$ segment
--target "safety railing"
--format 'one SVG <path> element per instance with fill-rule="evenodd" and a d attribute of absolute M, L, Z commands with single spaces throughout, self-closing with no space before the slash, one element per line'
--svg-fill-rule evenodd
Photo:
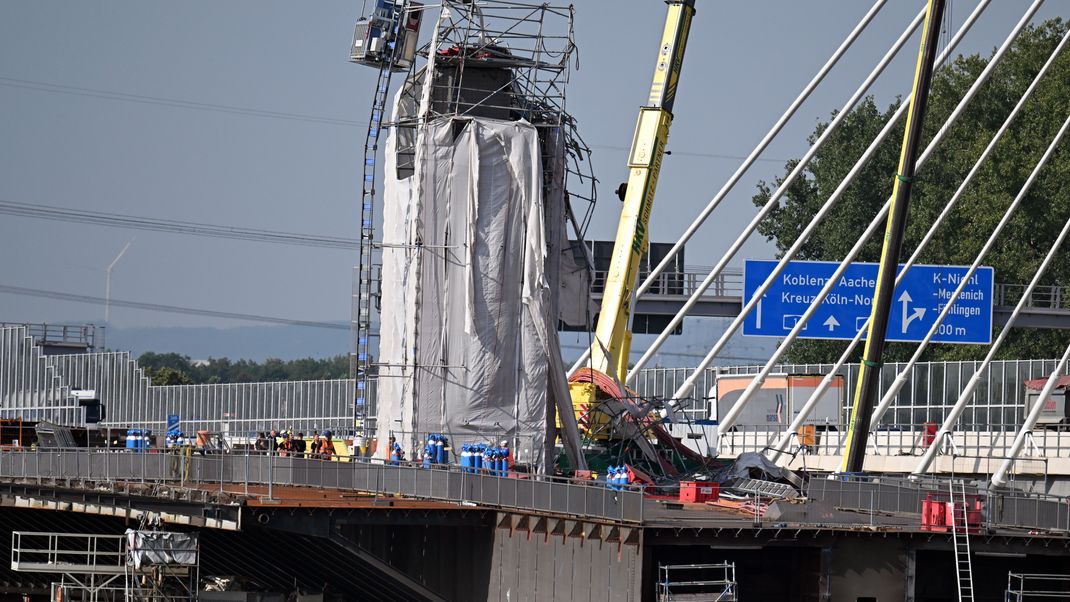
<path fill-rule="evenodd" d="M 1025 307 L 1043 309 L 1070 309 L 1070 296 L 1065 288 L 1060 286 L 1047 285 L 1035 287 L 1026 302 Z M 996 283 L 994 287 L 994 306 L 1012 306 L 1017 304 L 1029 286 L 1024 284 L 1004 284 Z"/>
<path fill-rule="evenodd" d="M 667 270 L 658 276 L 646 294 L 653 295 L 668 295 L 691 296 L 713 268 L 708 266 L 696 266 L 690 265 L 681 269 Z M 1051 285 L 1043 285 L 1035 287 L 1025 306 L 1040 309 L 1070 309 L 1070 295 L 1066 287 Z M 724 269 L 702 295 L 713 297 L 742 297 L 744 290 L 744 271 L 739 268 Z M 997 306 L 1015 306 L 1029 286 L 1026 284 L 1002 283 L 995 283 L 993 293 L 993 304 Z M 608 273 L 605 269 L 593 271 L 592 292 L 597 294 L 602 292 Z M 645 280 L 646 274 L 640 273 L 640 279 Z"/>
<path fill-rule="evenodd" d="M 802 506 L 800 511 L 806 520 L 820 523 L 832 521 L 825 514 L 829 507 L 866 516 L 868 521 L 886 525 L 897 522 L 907 525 L 917 525 L 924 501 L 930 496 L 947 495 L 948 479 L 932 478 L 915 480 L 883 476 L 877 477 L 836 475 L 833 479 L 823 475 L 813 474 L 806 485 L 805 495 L 810 499 L 825 502 L 820 506 Z M 977 496 L 982 502 L 980 529 L 1070 534 L 1070 498 L 1015 490 L 1001 490 L 981 489 L 968 483 L 965 490 L 966 496 Z"/>
<path fill-rule="evenodd" d="M 18 571 L 31 572 L 76 573 L 114 575 L 125 574 L 127 559 L 123 535 L 77 534 L 50 532 L 13 531 L 11 535 L 11 569 Z"/>
<path fill-rule="evenodd" d="M 713 267 L 703 266 L 687 266 L 682 270 L 667 270 L 658 275 L 645 295 L 665 295 L 690 296 L 697 290 Z M 725 297 L 741 297 L 743 293 L 743 270 L 736 268 L 730 268 L 722 271 L 704 293 L 704 296 Z M 609 271 L 597 270 L 593 272 L 592 293 L 600 295 L 603 291 Z M 638 278 L 644 282 L 648 273 L 641 270 Z"/>
<path fill-rule="evenodd" d="M 32 337 L 37 344 L 58 344 L 89 348 L 93 348 L 97 326 L 93 325 L 78 325 L 35 323 L 22 323 L 0 322 L 0 328 L 11 327 L 24 327 L 28 335 Z"/>
<path fill-rule="evenodd" d="M 922 456 L 931 445 L 939 445 L 941 455 L 1002 458 L 1010 454 L 1012 444 L 1020 424 L 961 424 L 947 436 L 938 437 L 936 423 L 882 425 L 870 433 L 867 453 L 880 456 Z M 746 452 L 760 452 L 773 446 L 786 431 L 783 426 L 737 425 L 718 437 L 716 427 L 692 427 L 692 432 L 701 433 L 710 446 L 717 448 L 720 455 L 735 455 Z M 1020 457 L 1045 459 L 1070 458 L 1070 424 L 1037 425 L 1027 436 L 1026 446 Z M 847 430 L 841 428 L 831 429 L 821 426 L 805 427 L 792 433 L 785 451 L 789 453 L 799 452 L 812 455 L 842 455 Z M 677 424 L 673 432 L 678 435 L 687 429 Z"/>
<path fill-rule="evenodd" d="M 355 457 L 334 461 L 302 457 L 287 457 L 255 451 L 205 455 L 188 453 L 182 449 L 154 453 L 77 449 L 0 452 L 0 478 L 46 481 L 61 479 L 91 481 L 128 481 L 186 486 L 209 484 L 268 487 L 268 495 L 273 496 L 275 486 L 298 486 L 355 491 L 386 497 L 395 495 L 463 504 L 635 523 L 643 521 L 643 494 L 639 489 L 626 486 L 610 489 L 604 483 L 516 473 L 500 476 L 484 472 L 469 472 L 451 464 L 428 468 L 408 463 L 390 464 L 377 459 Z"/>
<path fill-rule="evenodd" d="M 904 382 L 885 415 L 884 421 L 890 423 L 917 424 L 942 421 L 966 384 L 979 369 L 981 361 L 951 361 L 947 362 L 919 362 L 906 372 Z M 1058 364 L 1056 359 L 1031 359 L 1027 360 L 995 360 L 984 370 L 971 400 L 960 419 L 970 424 L 1011 423 L 1023 417 L 1029 398 L 1024 382 L 1048 377 Z M 679 400 L 679 404 L 692 419 L 717 418 L 716 385 L 719 378 L 751 375 L 760 372 L 762 365 L 710 367 L 699 374 L 695 382 L 694 399 Z M 631 387 L 643 398 L 671 399 L 674 393 L 693 372 L 693 368 L 650 368 L 639 371 Z M 859 364 L 847 364 L 837 371 L 844 380 L 841 421 L 849 415 L 851 399 L 849 393 L 856 389 Z M 825 375 L 831 371 L 832 364 L 781 364 L 775 367 L 775 373 L 803 375 Z M 905 367 L 905 363 L 886 363 L 880 371 L 882 396 Z M 785 408 L 785 415 L 799 408 L 808 398 L 809 391 L 795 391 L 784 395 L 790 406 Z M 719 410 L 722 415 L 730 409 L 723 405 Z"/>

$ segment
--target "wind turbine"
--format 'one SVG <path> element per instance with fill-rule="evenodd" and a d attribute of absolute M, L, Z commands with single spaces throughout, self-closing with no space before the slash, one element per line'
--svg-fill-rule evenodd
<path fill-rule="evenodd" d="M 105 313 L 104 320 L 106 326 L 110 324 L 110 305 L 111 283 L 111 275 L 113 269 L 129 248 L 136 238 L 136 236 L 126 243 L 120 252 L 116 256 L 106 269 Z"/>

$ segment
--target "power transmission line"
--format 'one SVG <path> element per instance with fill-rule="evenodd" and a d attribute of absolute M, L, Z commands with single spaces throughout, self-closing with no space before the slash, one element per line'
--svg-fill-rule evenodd
<path fill-rule="evenodd" d="M 114 306 L 158 312 L 232 319 L 254 322 L 350 331 L 350 325 L 346 323 L 303 320 L 299 320 L 254 314 L 213 310 L 125 300 L 117 300 L 113 298 L 109 303 Z M 71 302 L 103 305 L 107 301 L 101 297 L 40 289 L 4 285 L 0 285 L 0 293 L 41 298 L 46 298 Z M 699 355 L 681 352 L 670 352 L 663 355 L 686 357 L 699 357 Z M 562 349 L 586 349 L 586 346 L 567 344 L 561 344 Z M 741 356 L 737 357 L 726 356 L 721 359 L 755 360 L 759 358 Z"/>
<path fill-rule="evenodd" d="M 71 86 L 5 77 L 0 77 L 0 86 L 17 88 L 79 96 L 180 108 L 236 114 L 251 116 L 355 127 L 366 127 L 367 123 L 357 121 L 286 112 L 264 110 L 221 104 L 207 103 L 161 97 L 115 92 L 104 90 Z"/>
<path fill-rule="evenodd" d="M 0 77 L 0 86 L 86 97 L 204 111 L 218 112 L 248 116 L 364 128 L 368 127 L 366 122 L 296 113 L 265 110 L 222 104 L 193 101 L 154 96 L 133 94 L 7 77 Z M 740 160 L 746 157 L 727 154 L 673 150 L 670 154 L 711 158 L 721 160 Z M 591 145 L 591 147 L 611 150 L 628 151 L 627 147 L 608 145 Z M 786 159 L 761 158 L 757 161 L 785 163 Z"/>
<path fill-rule="evenodd" d="M 349 323 L 298 320 L 253 314 L 202 309 L 160 304 L 112 299 L 108 301 L 113 306 L 161 312 L 241 320 L 266 323 L 350 331 Z M 103 298 L 94 296 L 39 289 L 0 285 L 0 293 L 102 305 L 107 301 Z"/>
<path fill-rule="evenodd" d="M 0 214 L 67 222 L 202 236 L 281 244 L 352 250 L 356 249 L 359 243 L 356 239 L 231 226 L 223 226 L 204 223 L 141 217 L 131 215 L 89 211 L 37 204 L 21 203 L 0 199 Z"/>

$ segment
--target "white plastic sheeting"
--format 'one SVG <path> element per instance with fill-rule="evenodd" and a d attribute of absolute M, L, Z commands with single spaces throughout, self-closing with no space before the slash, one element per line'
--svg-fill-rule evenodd
<path fill-rule="evenodd" d="M 385 166 L 382 295 L 378 412 L 379 455 L 388 454 L 387 443 L 392 435 L 410 455 L 419 449 L 428 433 L 446 433 L 455 451 L 465 442 L 508 440 L 517 460 L 544 467 L 550 432 L 549 403 L 569 404 L 557 338 L 558 273 L 564 229 L 563 193 L 545 195 L 539 131 L 528 122 L 458 117 L 437 119 L 421 126 L 415 141 L 415 175 L 398 180 L 396 166 L 397 139 L 388 137 Z"/>
<path fill-rule="evenodd" d="M 175 565 L 196 566 L 198 562 L 198 533 L 189 533 L 142 531 L 127 529 L 125 533 L 127 538 L 127 550 L 130 558 L 130 562 L 136 570 L 140 570 L 143 566 L 154 565 Z"/>

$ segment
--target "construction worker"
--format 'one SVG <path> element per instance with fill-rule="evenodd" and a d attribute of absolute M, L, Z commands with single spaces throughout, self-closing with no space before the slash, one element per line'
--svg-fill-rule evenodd
<path fill-rule="evenodd" d="M 334 449 L 331 431 L 325 431 L 323 434 L 323 442 L 321 448 L 321 453 L 323 458 L 329 460 L 331 459 L 334 453 Z"/>
<path fill-rule="evenodd" d="M 307 451 L 306 443 L 303 432 L 298 432 L 293 442 L 294 448 L 294 454 L 299 457 L 306 457 L 306 449 Z"/>

